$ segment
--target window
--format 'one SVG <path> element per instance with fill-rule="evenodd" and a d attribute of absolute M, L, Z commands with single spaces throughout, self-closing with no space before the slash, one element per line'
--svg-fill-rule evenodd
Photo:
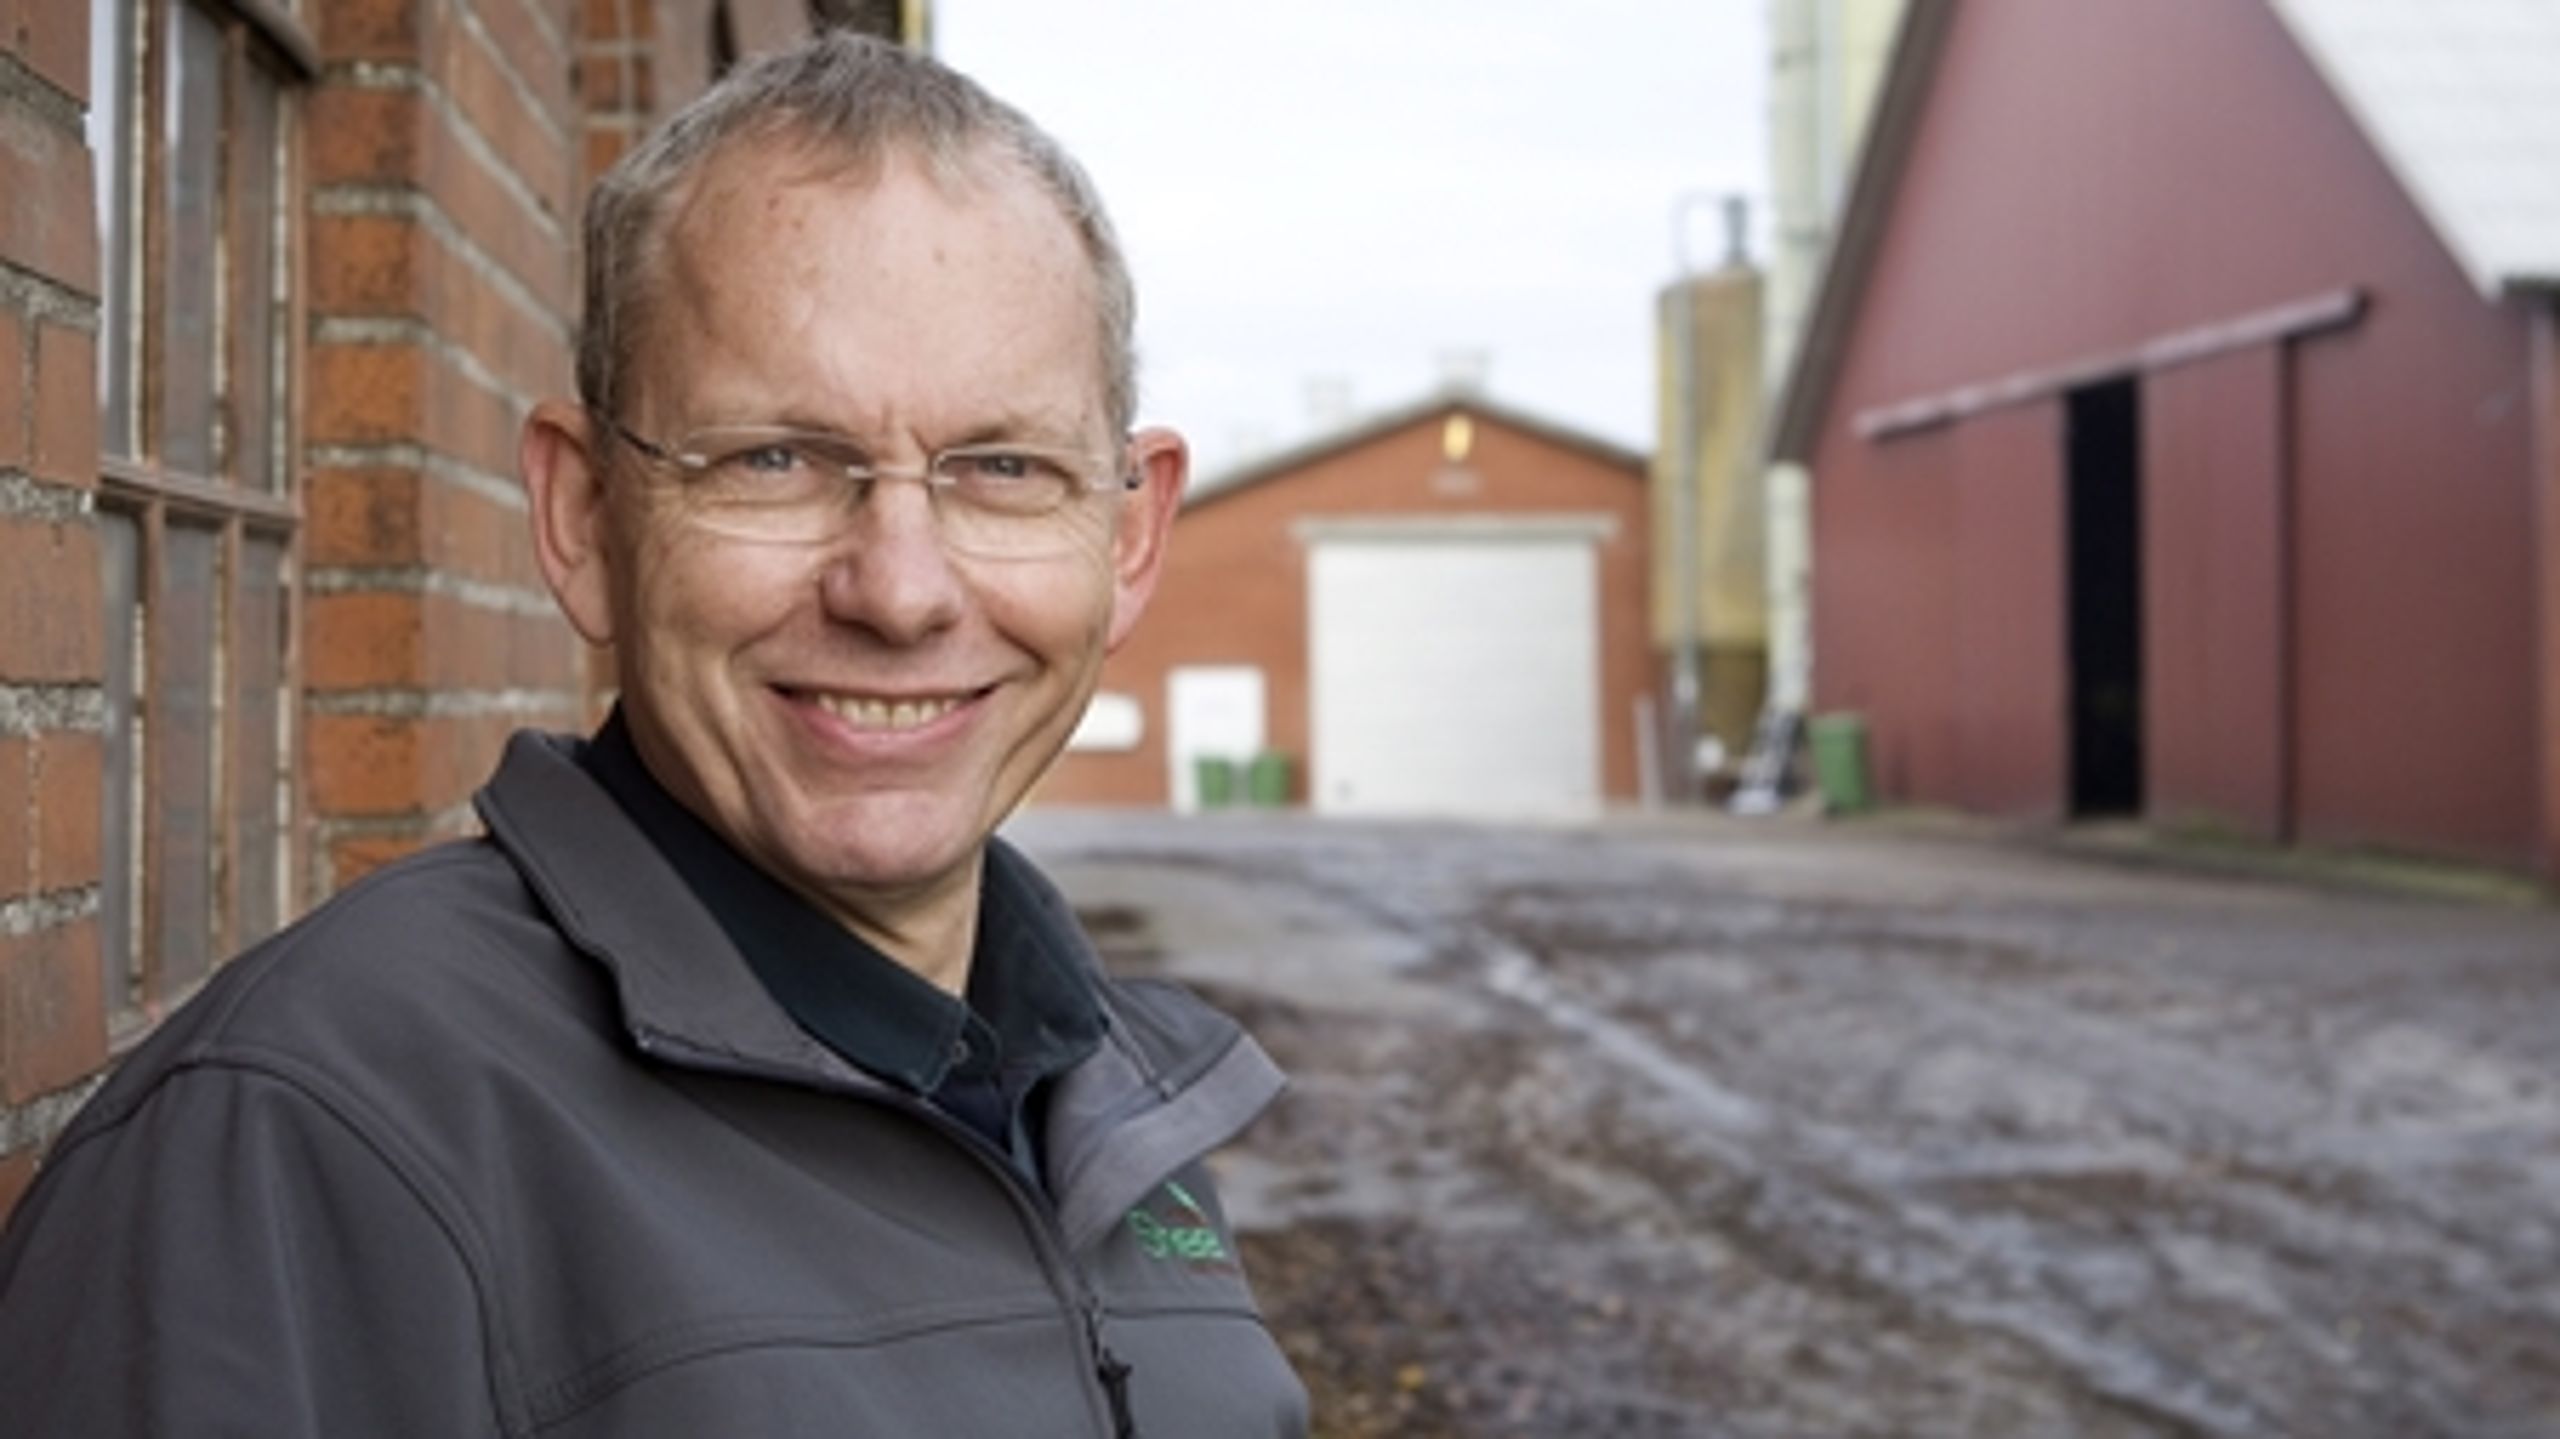
<path fill-rule="evenodd" d="M 90 142 L 97 159 L 103 288 L 99 337 L 102 470 L 98 497 L 106 623 L 106 770 L 101 928 L 109 1007 L 119 1035 L 136 1030 L 194 988 L 221 956 L 272 931 L 286 916 L 293 873 L 293 647 L 299 502 L 292 471 L 295 83 L 310 47 L 280 0 L 94 0 Z"/>

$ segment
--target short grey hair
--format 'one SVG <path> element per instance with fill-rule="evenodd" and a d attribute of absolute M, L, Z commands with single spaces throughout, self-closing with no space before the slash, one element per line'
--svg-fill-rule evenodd
<path fill-rule="evenodd" d="M 655 284 L 672 208 L 714 154 L 743 141 L 805 145 L 824 160 L 857 171 L 874 170 L 893 154 L 912 154 L 947 181 L 966 175 L 988 158 L 1015 166 L 1053 199 L 1081 242 L 1093 274 L 1106 410 L 1115 434 L 1127 432 L 1136 413 L 1135 290 L 1119 243 L 1090 177 L 1055 139 L 969 78 L 921 54 L 845 30 L 831 28 L 803 44 L 744 63 L 666 121 L 608 169 L 589 195 L 584 218 L 584 307 L 577 338 L 577 381 L 582 402 L 597 415 L 617 417 Z"/>

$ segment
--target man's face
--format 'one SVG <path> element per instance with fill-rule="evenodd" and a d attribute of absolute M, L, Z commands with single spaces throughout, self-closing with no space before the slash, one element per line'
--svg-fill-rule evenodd
<path fill-rule="evenodd" d="M 1159 434 L 1139 443 L 1148 491 L 1098 494 L 1060 547 L 1032 558 L 984 559 L 946 549 L 924 487 L 900 478 L 875 482 L 841 534 L 811 544 L 751 541 L 717 535 L 685 515 L 681 479 L 623 450 L 609 467 L 602 553 L 626 709 L 637 745 L 663 783 L 756 862 L 892 947 L 909 909 L 971 890 L 980 846 L 1060 750 L 1090 695 L 1102 657 L 1142 604 L 1180 468 L 1180 442 Z M 984 165 L 972 183 L 947 191 L 918 166 L 894 157 L 868 184 L 810 166 L 794 154 L 749 151 L 710 165 L 671 225 L 624 424 L 664 446 L 706 426 L 781 425 L 845 435 L 875 464 L 911 471 L 950 446 L 1002 441 L 1121 455 L 1105 413 L 1091 274 L 1075 236 L 1049 199 L 1019 175 Z"/>

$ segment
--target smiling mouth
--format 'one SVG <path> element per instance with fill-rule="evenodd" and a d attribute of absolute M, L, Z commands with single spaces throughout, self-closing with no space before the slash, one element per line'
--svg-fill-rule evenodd
<path fill-rule="evenodd" d="M 893 732 L 919 728 L 945 716 L 975 696 L 968 694 L 890 699 L 804 691 L 804 696 L 856 729 Z"/>

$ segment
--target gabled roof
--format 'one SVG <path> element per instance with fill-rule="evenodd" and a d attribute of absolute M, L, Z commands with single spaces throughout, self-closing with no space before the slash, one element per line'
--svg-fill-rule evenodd
<path fill-rule="evenodd" d="M 2560 287 L 2560 5 L 2550 0 L 2265 0 L 2484 296 Z M 1771 432 L 1774 459 L 1808 460 L 1871 263 L 1875 258 L 1958 0 L 1911 0 L 1865 136 L 1806 327 L 1779 396 Z"/>
<path fill-rule="evenodd" d="M 1416 402 L 1368 415 L 1341 428 L 1196 481 L 1185 498 L 1186 509 L 1307 467 L 1418 423 L 1459 411 L 1598 458 L 1605 463 L 1639 471 L 1648 467 L 1649 457 L 1592 434 L 1529 413 L 1493 399 L 1471 385 L 1441 389 Z"/>
<path fill-rule="evenodd" d="M 1885 225 L 1953 13 L 1954 0 L 1911 0 L 1904 9 L 1891 60 L 1870 113 L 1804 328 L 1778 397 L 1770 433 L 1772 458 L 1809 462 L 1822 407 L 1837 376 L 1868 270 L 1884 238 Z"/>

